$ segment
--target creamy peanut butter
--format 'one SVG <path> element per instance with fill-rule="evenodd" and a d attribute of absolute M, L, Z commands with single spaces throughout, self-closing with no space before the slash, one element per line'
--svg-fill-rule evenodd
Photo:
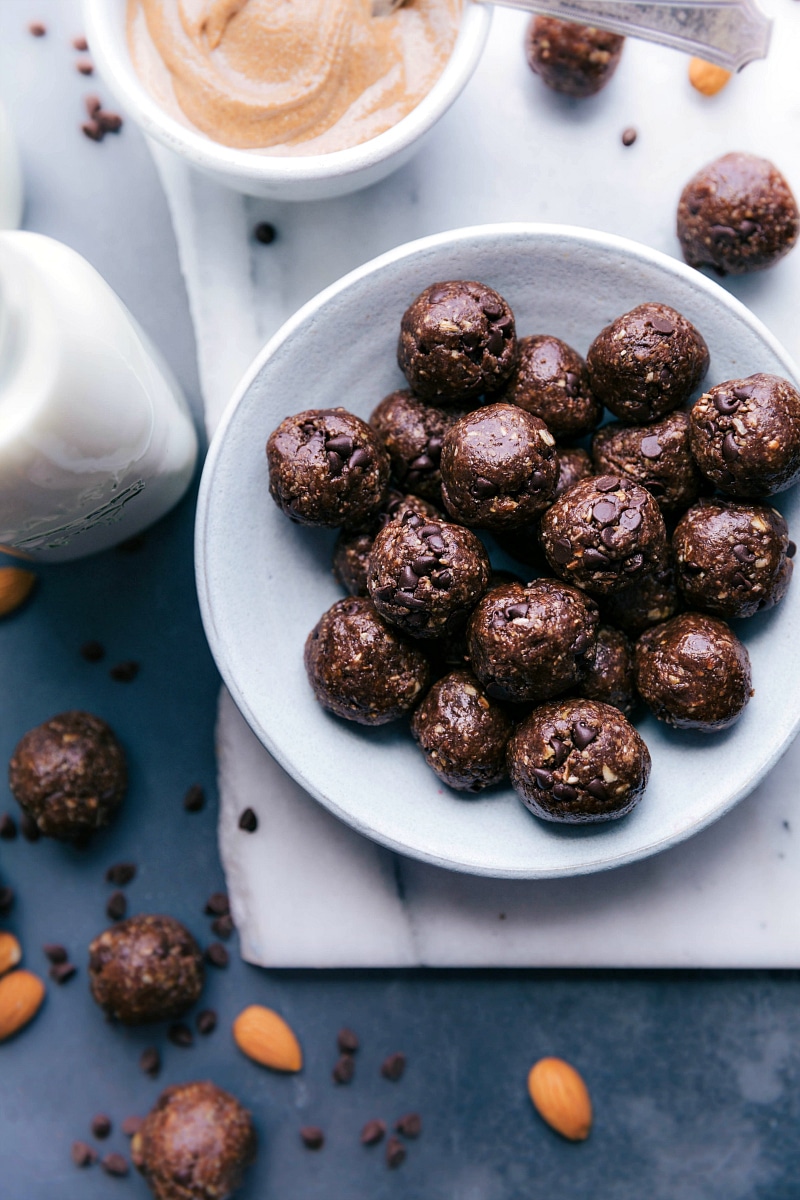
<path fill-rule="evenodd" d="M 129 46 L 136 70 L 158 102 L 169 112 L 222 144 L 280 154 L 321 154 L 352 147 L 373 138 L 396 124 L 422 100 L 440 75 L 455 45 L 463 0 L 412 0 L 390 16 L 372 17 L 371 0 L 128 0 L 127 23 Z"/>

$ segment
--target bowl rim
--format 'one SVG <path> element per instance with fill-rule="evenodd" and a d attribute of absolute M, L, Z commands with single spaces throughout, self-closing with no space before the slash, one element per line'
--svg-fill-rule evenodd
<path fill-rule="evenodd" d="M 274 156 L 254 150 L 228 147 L 176 119 L 163 109 L 139 78 L 125 44 L 115 34 L 120 6 L 127 6 L 127 0 L 82 0 L 82 14 L 86 33 L 98 70 L 117 100 L 148 135 L 202 169 L 235 180 L 288 185 L 344 178 L 369 170 L 409 149 L 437 123 L 467 84 L 479 62 L 488 37 L 492 16 L 492 6 L 466 0 L 457 42 L 441 75 L 426 96 L 401 120 L 385 132 L 354 147 L 326 154 Z"/>
<path fill-rule="evenodd" d="M 367 277 L 395 263 L 442 245 L 493 239 L 504 236 L 535 238 L 566 238 L 578 246 L 616 250 L 683 277 L 747 323 L 786 367 L 786 374 L 800 385 L 800 370 L 778 339 L 743 303 L 709 277 L 668 254 L 622 236 L 567 224 L 514 222 L 485 224 L 444 231 L 402 244 L 362 264 L 312 297 L 283 324 L 256 356 L 225 407 L 211 441 L 201 477 L 197 501 L 194 544 L 196 585 L 202 620 L 209 646 L 225 686 L 249 727 L 276 761 L 304 790 L 340 820 L 367 838 L 397 853 L 453 871 L 487 877 L 513 879 L 562 878 L 608 870 L 644 859 L 692 837 L 730 811 L 758 785 L 785 753 L 800 730 L 800 705 L 785 740 L 712 811 L 703 813 L 694 822 L 630 850 L 609 855 L 607 847 L 598 859 L 546 870 L 491 868 L 482 863 L 448 860 L 370 828 L 356 820 L 307 778 L 300 764 L 289 760 L 259 719 L 238 684 L 226 652 L 226 636 L 218 626 L 206 565 L 209 533 L 209 517 L 216 474 L 228 430 L 244 398 L 275 352 L 335 297 Z"/>

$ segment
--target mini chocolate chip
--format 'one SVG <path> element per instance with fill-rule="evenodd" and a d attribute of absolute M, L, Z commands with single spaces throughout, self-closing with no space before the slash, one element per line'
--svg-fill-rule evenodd
<path fill-rule="evenodd" d="M 615 548 L 616 542 L 616 538 L 618 531 L 618 527 L 610 525 L 601 530 L 600 539 L 604 546 L 609 549 Z"/>
<path fill-rule="evenodd" d="M 347 459 L 353 454 L 353 441 L 351 437 L 347 435 L 338 435 L 326 440 L 325 445 L 326 451 L 334 452 L 343 460 Z"/>
<path fill-rule="evenodd" d="M 441 526 L 437 524 L 428 524 L 423 526 L 419 531 L 419 535 L 421 538 L 428 539 L 433 536 L 441 534 Z"/>
<path fill-rule="evenodd" d="M 422 454 L 413 460 L 410 465 L 412 469 L 417 472 L 428 472 L 433 470 L 435 465 L 432 459 L 426 454 Z"/>
<path fill-rule="evenodd" d="M 133 1137 L 141 1128 L 144 1122 L 144 1118 L 134 1115 L 124 1119 L 121 1125 L 121 1129 L 124 1135 L 128 1137 Z"/>
<path fill-rule="evenodd" d="M 105 650 L 102 644 L 97 641 L 87 641 L 81 646 L 80 651 L 81 656 L 88 662 L 93 663 L 100 661 L 105 657 Z"/>
<path fill-rule="evenodd" d="M 554 752 L 556 766 L 560 766 L 565 761 L 569 754 L 569 749 L 566 743 L 555 737 L 550 739 L 549 744 Z"/>
<path fill-rule="evenodd" d="M 66 949 L 63 945 L 55 943 L 46 943 L 42 945 L 42 950 L 49 962 L 55 965 L 66 963 L 68 960 L 68 953 Z"/>
<path fill-rule="evenodd" d="M 35 843 L 39 841 L 41 836 L 41 832 L 35 821 L 30 817 L 28 813 L 23 812 L 20 819 L 20 830 L 24 839 L 31 843 Z"/>
<path fill-rule="evenodd" d="M 445 589 L 451 586 L 453 579 L 452 572 L 448 570 L 444 570 L 436 573 L 431 577 L 431 581 L 434 586 L 439 589 Z"/>
<path fill-rule="evenodd" d="M 436 557 L 432 556 L 421 556 L 413 560 L 411 567 L 416 576 L 422 577 L 430 574 L 438 565 L 438 561 Z"/>
<path fill-rule="evenodd" d="M 473 350 L 480 346 L 483 339 L 480 332 L 472 330 L 467 330 L 461 334 L 461 340 L 464 347 L 468 350 Z"/>
<path fill-rule="evenodd" d="M 576 747 L 581 751 L 594 741 L 598 735 L 597 731 L 588 726 L 582 722 L 576 722 L 572 731 L 572 739 Z"/>
<path fill-rule="evenodd" d="M 739 448 L 732 432 L 728 432 L 723 440 L 722 447 L 722 453 L 723 459 L 727 462 L 733 462 L 739 457 Z"/>
<path fill-rule="evenodd" d="M 205 915 L 214 916 L 219 916 L 228 914 L 230 909 L 229 899 L 226 893 L 220 892 L 215 892 L 210 896 L 205 905 L 203 910 Z"/>
<path fill-rule="evenodd" d="M 348 1028 L 342 1028 L 337 1035 L 337 1044 L 338 1048 L 342 1054 L 355 1054 L 359 1048 L 359 1040 L 356 1034 Z"/>
<path fill-rule="evenodd" d="M 77 967 L 69 961 L 52 965 L 49 969 L 49 975 L 52 980 L 59 985 L 62 985 L 69 981 L 77 972 Z"/>
<path fill-rule="evenodd" d="M 606 475 L 595 478 L 594 485 L 597 490 L 604 493 L 614 491 L 620 488 L 620 478 L 609 475 Z"/>
<path fill-rule="evenodd" d="M 391 603 L 395 595 L 395 587 L 391 583 L 374 588 L 373 595 L 374 599 L 384 603 Z"/>
<path fill-rule="evenodd" d="M 659 374 L 659 380 L 662 386 L 666 388 L 670 386 L 674 378 L 673 372 L 671 370 L 668 366 L 665 365 L 661 367 Z"/>
<path fill-rule="evenodd" d="M 608 796 L 607 788 L 602 780 L 599 777 L 592 780 L 587 786 L 586 790 L 594 797 L 599 800 L 603 801 L 607 800 Z"/>
<path fill-rule="evenodd" d="M 740 222 L 739 229 L 740 234 L 747 238 L 758 229 L 758 225 L 752 221 L 746 219 Z"/>
<path fill-rule="evenodd" d="M 305 1126 L 300 1129 L 300 1137 L 305 1147 L 308 1149 L 316 1151 L 322 1148 L 324 1144 L 324 1135 L 322 1129 L 312 1126 Z"/>
<path fill-rule="evenodd" d="M 612 500 L 604 500 L 596 502 L 592 510 L 592 516 L 599 524 L 607 524 L 614 521 L 618 514 L 618 508 L 616 503 Z"/>
<path fill-rule="evenodd" d="M 591 547 L 584 551 L 583 559 L 584 563 L 592 570 L 605 569 L 611 565 L 609 558 L 603 552 Z"/>
<path fill-rule="evenodd" d="M 578 797 L 578 792 L 573 786 L 560 782 L 554 784 L 553 791 L 554 798 L 560 801 L 568 803 L 574 802 Z"/>
<path fill-rule="evenodd" d="M 112 1123 L 110 1118 L 105 1114 L 98 1114 L 92 1120 L 91 1125 L 91 1129 L 93 1136 L 101 1140 L 107 1138 L 110 1134 L 112 1130 Z"/>
<path fill-rule="evenodd" d="M 106 110 L 100 109 L 95 112 L 95 119 L 99 124 L 103 133 L 117 133 L 122 128 L 123 122 L 122 118 L 119 114 Z"/>
<path fill-rule="evenodd" d="M 372 461 L 372 456 L 369 451 L 363 448 L 359 448 L 353 453 L 348 461 L 348 467 L 351 469 L 365 469 L 371 465 Z"/>
<path fill-rule="evenodd" d="M 213 942 L 206 948 L 204 957 L 209 964 L 219 969 L 227 967 L 229 963 L 229 955 L 226 947 L 219 942 Z"/>
<path fill-rule="evenodd" d="M 395 1082 L 401 1078 L 405 1070 L 406 1062 L 406 1056 L 401 1052 L 394 1052 L 385 1059 L 380 1068 L 381 1075 L 388 1080 Z"/>
<path fill-rule="evenodd" d="M 422 1123 L 421 1116 L 415 1112 L 411 1112 L 398 1119 L 394 1127 L 396 1131 L 405 1137 L 411 1139 L 418 1137 L 422 1131 Z"/>
<path fill-rule="evenodd" d="M 195 1018 L 195 1022 L 197 1030 L 202 1036 L 207 1036 L 214 1032 L 217 1026 L 218 1020 L 218 1016 L 215 1010 L 211 1009 L 207 1009 L 199 1012 Z"/>
<path fill-rule="evenodd" d="M 193 784 L 187 791 L 183 800 L 183 806 L 185 810 L 192 813 L 201 811 L 205 804 L 205 795 L 204 790 L 199 784 Z"/>
<path fill-rule="evenodd" d="M 712 238 L 717 241 L 727 241 L 736 240 L 737 235 L 735 228 L 719 224 L 710 226 L 709 231 Z"/>
<path fill-rule="evenodd" d="M 194 1042 L 194 1036 L 190 1027 L 186 1024 L 182 1022 L 177 1022 L 170 1025 L 167 1030 L 167 1037 L 171 1043 L 180 1048 L 189 1048 L 193 1046 Z"/>
<path fill-rule="evenodd" d="M 654 315 L 649 318 L 649 324 L 655 331 L 668 336 L 674 334 L 675 330 L 674 324 L 670 319 L 660 315 Z"/>
<path fill-rule="evenodd" d="M 330 473 L 334 478 L 340 476 L 343 470 L 344 462 L 341 456 L 334 451 L 328 451 L 326 454 L 327 465 Z"/>
<path fill-rule="evenodd" d="M 129 1167 L 127 1160 L 119 1153 L 114 1152 L 105 1156 L 101 1161 L 101 1165 L 103 1169 L 108 1174 L 115 1177 L 124 1177 L 128 1175 Z"/>
<path fill-rule="evenodd" d="M 637 135 L 637 130 L 633 127 L 628 127 L 622 132 L 621 139 L 623 146 L 630 147 L 636 141 Z"/>
<path fill-rule="evenodd" d="M 555 562 L 561 565 L 566 565 L 571 559 L 573 554 L 572 543 L 566 538 L 558 538 L 554 544 L 552 550 L 552 555 Z"/>
<path fill-rule="evenodd" d="M 238 824 L 240 829 L 246 832 L 251 833 L 256 831 L 258 827 L 258 819 L 256 814 L 252 808 L 247 808 L 241 813 Z"/>
<path fill-rule="evenodd" d="M 527 617 L 529 610 L 529 605 L 526 603 L 520 603 L 509 606 L 505 611 L 506 620 L 523 619 Z"/>
<path fill-rule="evenodd" d="M 386 1131 L 386 1123 L 379 1119 L 371 1119 L 363 1127 L 360 1136 L 361 1145 L 373 1145 L 378 1143 L 384 1138 Z"/>
<path fill-rule="evenodd" d="M 131 682 L 137 677 L 140 669 L 140 665 L 137 661 L 131 660 L 127 660 L 117 664 L 109 670 L 110 677 L 115 681 L 124 683 Z"/>
<path fill-rule="evenodd" d="M 17 827 L 16 823 L 11 815 L 7 813 L 0 817 L 0 839 L 7 841 L 15 840 L 17 836 Z"/>
<path fill-rule="evenodd" d="M 733 394 L 740 400 L 745 400 L 751 398 L 754 390 L 754 385 L 747 383 L 733 386 Z"/>
<path fill-rule="evenodd" d="M 91 76 L 94 72 L 94 68 L 92 62 L 88 59 L 83 58 L 76 61 L 75 65 L 78 72 L 85 76 Z"/>
<path fill-rule="evenodd" d="M 433 553 L 440 555 L 444 553 L 445 549 L 445 544 L 443 538 L 438 534 L 433 535 L 429 535 L 425 537 L 428 547 Z"/>
<path fill-rule="evenodd" d="M 8 915 L 11 911 L 14 905 L 15 899 L 15 894 L 12 888 L 7 886 L 0 886 L 0 915 Z"/>
<path fill-rule="evenodd" d="M 152 1077 L 158 1076 L 161 1068 L 161 1058 L 160 1053 L 156 1047 L 147 1047 L 141 1054 L 139 1061 L 139 1065 L 142 1072 Z"/>
<path fill-rule="evenodd" d="M 476 496 L 481 499 L 494 497 L 497 493 L 497 489 L 494 483 L 482 476 L 477 476 L 474 481 L 473 486 L 473 490 Z"/>
<path fill-rule="evenodd" d="M 754 553 L 744 544 L 738 544 L 733 546 L 732 551 L 734 556 L 742 563 L 746 563 L 754 561 L 755 557 Z"/>
<path fill-rule="evenodd" d="M 426 454 L 437 461 L 441 454 L 443 439 L 439 436 L 433 436 L 428 439 L 426 447 Z"/>
<path fill-rule="evenodd" d="M 707 435 L 708 437 L 713 438 L 716 433 L 716 427 L 712 420 L 703 421 L 700 426 Z"/>
<path fill-rule="evenodd" d="M 106 906 L 106 913 L 109 919 L 116 921 L 125 917 L 127 910 L 127 899 L 124 893 L 120 891 L 116 891 L 110 896 Z"/>
<path fill-rule="evenodd" d="M 642 456 L 648 459 L 656 459 L 662 454 L 662 447 L 656 435 L 651 435 L 642 439 L 640 449 Z"/>
<path fill-rule="evenodd" d="M 534 768 L 533 773 L 537 786 L 542 790 L 550 790 L 553 785 L 553 776 L 551 772 L 541 768 Z"/>
<path fill-rule="evenodd" d="M 735 396 L 731 396 L 724 393 L 720 393 L 715 395 L 713 403 L 716 410 L 722 415 L 729 415 L 737 410 L 740 404 L 740 399 Z"/>
<path fill-rule="evenodd" d="M 277 232 L 274 226 L 268 222 L 260 222 L 255 227 L 253 232 L 256 241 L 264 245 L 272 244 L 276 240 Z"/>
<path fill-rule="evenodd" d="M 422 522 L 418 514 L 408 509 L 403 515 L 401 522 L 402 526 L 407 526 L 413 529 L 418 528 Z"/>
<path fill-rule="evenodd" d="M 428 601 L 414 596 L 409 592 L 405 591 L 398 591 L 395 595 L 394 602 L 397 607 L 419 613 L 424 613 L 428 611 Z"/>
<path fill-rule="evenodd" d="M 591 638 L 585 631 L 581 631 L 577 636 L 572 646 L 572 653 L 580 655 L 585 652 L 589 647 L 591 643 Z"/>
<path fill-rule="evenodd" d="M 580 379 L 578 375 L 572 372 L 567 371 L 565 377 L 565 388 L 566 394 L 573 399 L 579 395 L 580 385 Z"/>
<path fill-rule="evenodd" d="M 31 21 L 28 26 L 28 30 L 31 35 L 37 38 L 44 37 L 47 32 L 47 28 L 44 23 L 37 21 Z"/>
<path fill-rule="evenodd" d="M 786 555 L 788 558 L 792 558 L 796 555 L 797 548 L 796 544 L 792 541 L 789 541 L 786 551 Z"/>
<path fill-rule="evenodd" d="M 82 1141 L 76 1141 L 72 1143 L 71 1153 L 71 1157 L 74 1164 L 78 1167 L 84 1168 L 94 1164 L 97 1160 L 97 1153 L 86 1143 Z"/>
<path fill-rule="evenodd" d="M 545 474 L 541 470 L 537 470 L 532 473 L 527 482 L 528 491 L 539 491 L 547 482 Z"/>
<path fill-rule="evenodd" d="M 104 134 L 99 122 L 95 120 L 90 120 L 81 124 L 81 130 L 88 139 L 98 142 L 102 141 Z"/>
<path fill-rule="evenodd" d="M 642 516 L 640 512 L 635 509 L 628 508 L 623 511 L 620 518 L 620 524 L 627 530 L 632 532 L 639 528 L 642 523 Z"/>
<path fill-rule="evenodd" d="M 480 300 L 480 306 L 485 315 L 491 319 L 496 319 L 501 317 L 504 312 L 502 305 L 496 300 L 492 298 L 488 298 Z"/>
<path fill-rule="evenodd" d="M 76 35 L 71 41 L 72 48 L 80 52 L 86 52 L 88 49 L 88 42 L 85 36 L 81 35 Z"/>
<path fill-rule="evenodd" d="M 501 354 L 503 350 L 504 344 L 503 332 L 498 329 L 493 329 L 487 340 L 487 348 L 490 354 L 497 356 Z"/>
<path fill-rule="evenodd" d="M 350 1054 L 343 1054 L 338 1060 L 333 1068 L 332 1075 L 333 1080 L 338 1084 L 349 1084 L 353 1078 L 355 1071 L 355 1062 L 354 1057 Z"/>
<path fill-rule="evenodd" d="M 735 587 L 749 589 L 751 585 L 750 581 L 740 572 L 738 571 L 732 576 L 732 582 Z"/>
<path fill-rule="evenodd" d="M 387 1164 L 390 1169 L 395 1169 L 400 1166 L 405 1159 L 407 1153 L 406 1148 L 400 1140 L 396 1136 L 391 1136 L 388 1140 L 386 1148 L 386 1160 Z"/>

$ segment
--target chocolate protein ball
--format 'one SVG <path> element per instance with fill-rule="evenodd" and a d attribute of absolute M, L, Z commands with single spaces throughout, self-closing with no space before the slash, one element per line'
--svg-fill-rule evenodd
<path fill-rule="evenodd" d="M 558 476 L 558 460 L 554 438 L 543 421 L 512 404 L 493 404 L 464 415 L 452 426 L 445 436 L 441 456 L 442 495 L 445 506 L 451 516 L 467 525 L 490 529 L 512 528 L 528 523 L 552 503 Z"/>
<path fill-rule="evenodd" d="M 711 266 L 720 275 L 744 273 L 769 267 L 785 255 L 796 243 L 800 229 L 800 216 L 795 198 L 785 178 L 771 162 L 751 154 L 730 153 L 706 165 L 685 185 L 678 204 L 677 231 L 685 260 L 693 267 Z"/>
<path fill-rule="evenodd" d="M 800 478 L 800 393 L 786 380 L 776 375 L 761 373 L 719 384 L 700 397 L 691 412 L 691 444 L 692 452 L 702 472 L 723 492 L 742 498 L 772 495 L 793 486 Z"/>
<path fill-rule="evenodd" d="M 539 519 L 528 524 L 510 529 L 494 530 L 493 535 L 499 546 L 507 553 L 519 561 L 542 571 L 549 571 L 542 549 L 539 534 L 540 526 Z M 593 467 L 589 454 L 583 449 L 558 447 L 558 477 L 553 498 L 554 501 L 576 482 L 593 474 Z"/>
<path fill-rule="evenodd" d="M 703 610 L 727 618 L 744 618 L 775 606 L 786 593 L 792 577 L 794 545 L 789 542 L 787 525 L 782 515 L 770 506 L 719 500 L 704 500 L 688 510 L 676 527 L 672 543 L 676 565 L 677 581 L 689 608 Z"/>
<path fill-rule="evenodd" d="M 487 695 L 478 680 L 467 670 L 454 670 L 435 683 L 414 714 L 411 726 L 412 734 L 419 743 L 428 764 L 443 782 L 454 789 L 478 792 L 501 781 L 506 775 L 506 746 L 513 727 L 510 718 L 504 709 Z"/>
<path fill-rule="evenodd" d="M 568 699 L 549 703 L 535 709 L 511 737 L 508 749 L 508 765 L 512 783 L 526 806 L 537 816 L 548 821 L 572 824 L 596 823 L 620 818 L 629 813 L 641 798 L 649 779 L 651 764 L 650 754 L 642 738 L 617 708 L 590 700 Z"/>
<path fill-rule="evenodd" d="M 211 1082 L 203 1081 L 178 1084 L 163 1091 L 131 1141 L 131 1156 L 134 1164 L 144 1176 L 156 1200 L 226 1200 L 241 1187 L 246 1169 L 256 1158 L 257 1140 L 250 1113 L 230 1094 Z"/>
<path fill-rule="evenodd" d="M 598 425 L 603 413 L 602 406 L 591 392 L 586 364 L 579 354 L 564 342 L 554 336 L 540 335 L 519 339 L 519 361 L 511 378 L 498 399 L 505 403 L 514 404 L 543 420 L 555 438 L 579 438 L 589 433 Z"/>
<path fill-rule="evenodd" d="M 397 353 L 399 365 L 415 394 L 424 400 L 441 405 L 459 404 L 497 391 L 508 379 L 515 365 L 518 352 L 513 313 L 507 303 L 496 291 L 478 282 L 457 280 L 437 283 L 424 290 L 412 303 L 403 315 Z"/>
<path fill-rule="evenodd" d="M 709 355 L 706 343 L 696 328 L 676 310 L 659 303 L 644 303 L 617 318 L 602 330 L 589 348 L 587 362 L 593 393 L 615 416 L 628 423 L 643 424 L 655 421 L 685 404 L 706 375 L 709 363 Z"/>
<path fill-rule="evenodd" d="M 738 719 L 752 695 L 750 662 L 746 648 L 723 621 L 705 614 L 685 612 L 645 632 L 638 641 L 635 651 L 636 682 L 640 694 L 657 718 L 677 728 L 714 732 L 728 727 Z"/>
<path fill-rule="evenodd" d="M 93 940 L 89 948 L 89 966 L 90 988 L 94 999 L 107 1015 L 129 1025 L 173 1019 L 182 1015 L 199 999 L 204 979 L 203 961 L 199 946 L 187 929 L 174 918 L 158 915 L 138 915 L 115 924 Z"/>
<path fill-rule="evenodd" d="M 471 668 L 490 697 L 503 700 L 541 702 L 577 686 L 594 659 L 599 618 L 596 604 L 581 592 L 555 579 L 538 579 L 526 585 L 511 583 L 492 588 L 476 607 L 467 629 L 467 642 Z"/>
<path fill-rule="evenodd" d="M 542 518 L 541 529 L 542 544 L 548 561 L 557 575 L 595 595 L 602 596 L 629 586 L 657 567 L 663 561 L 666 551 L 666 531 L 660 510 L 648 491 L 623 477 L 603 475 L 580 481 L 558 499 Z"/>
<path fill-rule="evenodd" d="M 406 390 L 392 392 L 376 407 L 370 418 L 370 424 L 378 434 L 390 456 L 392 472 L 397 481 L 406 491 L 420 496 L 442 507 L 439 464 L 444 435 L 461 414 L 459 410 L 445 410 L 423 402 Z"/>
<path fill-rule="evenodd" d="M 695 464 L 690 447 L 690 416 L 685 410 L 678 410 L 649 426 L 629 426 L 614 422 L 597 431 L 592 441 L 592 454 L 597 474 L 618 474 L 646 488 L 664 513 L 680 512 L 692 504 L 702 492 L 709 490 L 708 483 Z"/>
<path fill-rule="evenodd" d="M 127 786 L 126 755 L 109 725 L 98 717 L 83 711 L 68 711 L 54 717 L 26 733 L 16 746 L 9 764 L 9 786 L 20 807 L 36 824 L 42 834 L 64 841 L 82 841 L 96 830 L 109 824 L 123 800 Z"/>
<path fill-rule="evenodd" d="M 427 521 L 413 513 L 406 513 L 401 520 L 391 522 L 376 537 L 370 556 L 367 584 L 371 598 L 379 614 L 394 625 L 417 638 L 437 638 L 462 628 L 467 617 L 489 585 L 491 568 L 486 550 L 476 535 L 469 530 L 445 521 Z"/>
<path fill-rule="evenodd" d="M 601 603 L 601 609 L 603 620 L 622 630 L 634 639 L 646 629 L 675 615 L 682 606 L 676 583 L 672 555 L 669 551 L 664 560 L 633 585 L 604 596 Z"/>
<path fill-rule="evenodd" d="M 382 725 L 397 719 L 410 711 L 429 684 L 429 667 L 425 655 L 415 646 L 410 644 L 381 618 L 368 598 L 350 597 L 336 602 L 321 618 L 306 640 L 304 658 L 307 675 L 316 698 L 324 708 L 338 716 L 365 725 Z"/>
<path fill-rule="evenodd" d="M 635 680 L 633 646 L 624 633 L 609 626 L 600 626 L 597 635 L 596 655 L 593 664 L 589 666 L 579 688 L 582 697 L 613 706 L 629 717 L 636 707 Z"/>
<path fill-rule="evenodd" d="M 277 504 L 293 521 L 309 525 L 334 527 L 358 525 L 377 512 L 384 498 L 389 479 L 390 467 L 389 457 L 375 431 L 361 419 L 341 408 L 307 410 L 285 418 L 270 436 L 267 445 L 270 493 Z"/>
<path fill-rule="evenodd" d="M 414 512 L 428 521 L 442 518 L 441 512 L 433 505 L 416 496 L 405 496 L 401 493 L 391 490 L 379 513 L 369 523 L 367 527 L 359 530 L 343 530 L 335 543 L 332 562 L 333 572 L 337 580 L 349 594 L 363 596 L 368 595 L 367 576 L 369 557 L 376 534 L 392 520 L 401 518 L 406 511 Z"/>
<path fill-rule="evenodd" d="M 594 95 L 604 88 L 616 71 L 625 41 L 624 37 L 592 27 L 545 16 L 536 16 L 527 27 L 525 46 L 528 64 L 549 88 L 565 95 L 582 98 Z"/>

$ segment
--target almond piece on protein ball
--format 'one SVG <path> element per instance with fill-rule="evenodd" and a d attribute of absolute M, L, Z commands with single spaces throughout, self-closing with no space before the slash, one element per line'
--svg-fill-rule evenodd
<path fill-rule="evenodd" d="M 33 1019 L 42 1004 L 45 994 L 45 985 L 37 976 L 26 970 L 16 970 L 0 979 L 0 1042 L 14 1035 Z"/>
<path fill-rule="evenodd" d="M 251 1004 L 233 1022 L 233 1037 L 240 1050 L 251 1059 L 273 1070 L 288 1072 L 297 1072 L 302 1068 L 303 1060 L 302 1050 L 294 1032 L 279 1014 L 263 1006 Z"/>
<path fill-rule="evenodd" d="M 690 83 L 697 91 L 706 96 L 714 96 L 723 89 L 731 78 L 731 72 L 722 67 L 694 56 L 690 61 L 688 69 Z"/>
<path fill-rule="evenodd" d="M 592 1122 L 592 1107 L 588 1090 L 581 1076 L 570 1064 L 559 1058 L 547 1057 L 534 1064 L 528 1075 L 528 1091 L 535 1108 L 544 1121 L 564 1137 L 573 1141 L 582 1141 L 588 1137 Z"/>
<path fill-rule="evenodd" d="M 12 934 L 6 931 L 0 931 L 0 976 L 4 975 L 14 967 L 18 965 L 22 957 L 22 953 L 20 944 L 17 938 Z"/>

